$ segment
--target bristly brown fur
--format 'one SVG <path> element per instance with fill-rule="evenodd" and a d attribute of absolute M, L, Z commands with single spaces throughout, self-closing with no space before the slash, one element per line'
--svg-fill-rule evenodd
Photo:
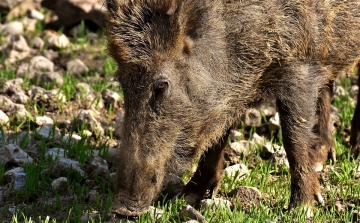
<path fill-rule="evenodd" d="M 123 215 L 137 215 L 143 213 L 160 191 L 170 174 L 179 174 L 191 166 L 194 161 L 202 155 L 198 170 L 184 191 L 188 202 L 196 204 L 203 196 L 207 189 L 216 190 L 221 177 L 224 141 L 231 126 L 245 109 L 268 93 L 275 94 L 280 114 L 284 144 L 290 164 L 291 176 L 291 191 L 290 208 L 305 203 L 313 203 L 314 197 L 321 201 L 321 197 L 317 171 L 329 154 L 334 160 L 335 148 L 332 139 L 328 116 L 331 85 L 341 71 L 353 65 L 360 57 L 360 2 L 356 0 L 296 0 L 292 1 L 280 0 L 223 0 L 107 0 L 109 15 L 105 31 L 107 37 L 109 53 L 118 64 L 118 77 L 124 92 L 125 118 L 121 145 L 117 157 L 117 193 L 114 203 L 114 212 Z"/>

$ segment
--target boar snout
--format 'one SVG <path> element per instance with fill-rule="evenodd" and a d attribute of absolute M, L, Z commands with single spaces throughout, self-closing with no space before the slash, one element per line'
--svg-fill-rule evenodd
<path fill-rule="evenodd" d="M 112 212 L 124 216 L 139 216 L 147 211 L 162 189 L 164 179 L 163 168 L 160 161 L 155 161 L 152 159 L 145 158 L 141 159 L 135 155 L 133 157 L 127 156 L 123 153 L 119 152 L 119 156 L 123 155 L 123 162 L 117 166 L 116 191 L 117 191 L 114 201 Z M 129 161 L 133 160 L 133 162 Z"/>
<path fill-rule="evenodd" d="M 118 193 L 115 197 L 115 201 L 112 212 L 124 216 L 138 216 L 146 212 L 149 208 L 151 204 L 151 200 L 146 200 L 141 197 L 137 198 L 126 193 L 126 192 L 123 191 Z"/>

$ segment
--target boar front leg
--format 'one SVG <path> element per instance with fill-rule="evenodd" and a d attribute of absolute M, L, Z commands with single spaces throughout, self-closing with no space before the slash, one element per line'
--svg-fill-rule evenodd
<path fill-rule="evenodd" d="M 352 146 L 352 152 L 353 156 L 357 158 L 358 157 L 360 156 L 360 90 L 359 88 L 357 99 L 357 104 L 354 115 L 352 121 L 351 132 L 350 143 Z M 358 85 L 360 89 L 360 61 L 357 65 L 358 79 Z"/>
<path fill-rule="evenodd" d="M 224 167 L 224 149 L 227 143 L 227 139 L 229 135 L 230 129 L 221 137 L 221 139 L 204 153 L 201 157 L 198 166 L 197 170 L 189 182 L 188 182 L 183 191 L 184 197 L 187 203 L 193 206 L 197 206 L 204 197 L 208 189 L 211 195 L 216 193 L 220 185 L 221 180 Z"/>
<path fill-rule="evenodd" d="M 283 143 L 286 151 L 290 166 L 291 180 L 291 195 L 289 209 L 295 208 L 300 205 L 307 205 L 312 206 L 314 202 L 314 198 L 321 203 L 324 202 L 322 197 L 318 179 L 319 175 L 315 170 L 318 153 L 316 147 L 320 139 L 319 135 L 313 131 L 314 126 L 316 123 L 316 113 L 317 101 L 319 97 L 319 90 L 326 81 L 326 70 L 319 67 L 304 64 L 298 65 L 297 64 L 288 66 L 283 65 L 279 70 L 275 71 L 276 79 L 276 86 L 275 90 L 283 135 Z"/>

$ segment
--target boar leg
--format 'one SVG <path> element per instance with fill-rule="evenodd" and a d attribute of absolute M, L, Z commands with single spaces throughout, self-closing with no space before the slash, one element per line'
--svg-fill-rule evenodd
<path fill-rule="evenodd" d="M 277 73 L 278 80 L 275 91 L 277 99 L 277 106 L 279 110 L 281 124 L 283 135 L 283 143 L 286 151 L 290 166 L 291 180 L 291 195 L 289 209 L 295 208 L 300 205 L 313 205 L 314 198 L 322 204 L 323 200 L 318 179 L 319 175 L 314 168 L 314 164 L 316 161 L 316 145 L 320 138 L 318 134 L 312 131 L 316 123 L 316 109 L 320 86 L 326 79 L 326 71 L 318 67 L 307 65 L 293 65 L 291 66 L 283 66 Z"/>
<path fill-rule="evenodd" d="M 215 194 L 220 186 L 220 182 L 222 178 L 222 174 L 224 167 L 224 149 L 227 143 L 227 139 L 230 131 L 229 129 L 221 138 L 221 139 L 204 153 L 201 157 L 198 166 L 197 170 L 191 179 L 187 184 L 184 189 L 185 199 L 188 204 L 195 206 L 203 199 L 207 191 L 210 190 L 210 194 Z"/>
<path fill-rule="evenodd" d="M 360 90 L 359 88 L 357 99 L 357 104 L 354 115 L 352 121 L 351 132 L 350 143 L 352 146 L 352 152 L 353 156 L 357 158 L 358 157 L 360 156 Z M 358 85 L 360 89 L 360 61 L 357 65 L 358 79 Z"/>
<path fill-rule="evenodd" d="M 314 132 L 320 135 L 320 140 L 315 151 L 317 153 L 314 158 L 314 167 L 317 172 L 321 171 L 328 158 L 332 159 L 333 165 L 336 161 L 336 152 L 335 145 L 333 137 L 333 124 L 330 115 L 331 102 L 333 81 L 328 84 L 321 89 L 317 102 L 317 123 L 314 128 Z"/>

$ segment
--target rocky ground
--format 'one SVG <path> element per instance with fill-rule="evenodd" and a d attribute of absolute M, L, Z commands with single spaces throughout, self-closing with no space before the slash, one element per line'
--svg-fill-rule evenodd
<path fill-rule="evenodd" d="M 116 218 L 109 213 L 113 194 L 112 181 L 115 173 L 113 168 L 115 151 L 121 139 L 119 135 L 122 125 L 123 114 L 121 89 L 114 75 L 116 68 L 115 64 L 107 55 L 103 35 L 100 28 L 94 32 L 94 27 L 78 20 L 61 31 L 48 29 L 45 20 L 52 12 L 37 6 L 25 14 L 11 19 L 2 19 L 0 26 L 0 125 L 0 222 L 10 222 L 15 215 L 28 217 L 47 216 L 60 222 L 86 222 L 92 218 L 115 222 Z M 225 179 L 217 198 L 202 200 L 201 209 L 221 206 L 233 211 L 239 201 L 244 210 L 263 201 L 276 206 L 276 198 L 271 192 L 264 189 L 263 181 L 253 181 L 258 177 L 259 166 L 268 168 L 269 182 L 289 181 L 288 165 L 285 152 L 281 144 L 281 133 L 278 114 L 271 98 L 263 102 L 258 108 L 249 110 L 241 119 L 231 134 L 226 154 L 227 167 L 224 172 Z M 351 119 L 357 93 L 356 77 L 350 74 L 350 78 L 344 78 L 336 83 L 332 115 L 338 141 L 342 143 L 338 154 L 340 163 L 348 153 L 349 123 Z M 207 215 L 181 203 L 175 212 L 177 216 L 166 222 L 195 219 L 187 222 L 207 222 Z M 359 203 L 353 199 L 337 199 L 336 208 L 338 212 L 352 211 L 356 215 L 356 208 Z M 188 173 L 172 182 L 172 191 L 167 191 L 168 195 L 175 194 L 192 173 Z M 324 181 L 332 182 L 326 174 L 339 167 L 327 166 L 324 172 Z M 163 212 L 159 207 L 151 209 L 155 218 L 161 219 Z M 356 180 L 360 175 L 360 169 L 352 169 L 351 176 Z M 59 21 L 52 22 L 53 26 L 59 26 L 64 18 L 58 14 Z M 61 12 L 65 9 L 54 9 L 55 0 L 47 7 Z M 80 19 L 90 19 L 86 13 Z M 333 189 L 324 187 L 325 192 Z M 330 184 L 336 188 L 336 182 Z"/>

